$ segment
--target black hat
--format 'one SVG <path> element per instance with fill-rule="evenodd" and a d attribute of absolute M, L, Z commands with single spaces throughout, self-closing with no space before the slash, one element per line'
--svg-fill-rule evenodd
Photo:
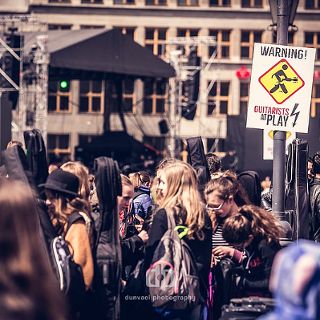
<path fill-rule="evenodd" d="M 61 169 L 56 169 L 49 175 L 46 181 L 46 183 L 38 185 L 40 186 L 38 187 L 43 187 L 49 190 L 52 190 L 62 194 L 70 196 L 75 197 L 79 196 L 79 180 L 77 176 L 69 172 L 65 171 Z"/>

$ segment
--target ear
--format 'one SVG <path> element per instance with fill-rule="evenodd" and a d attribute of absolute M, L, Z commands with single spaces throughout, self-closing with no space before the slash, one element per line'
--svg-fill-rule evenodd
<path fill-rule="evenodd" d="M 249 241 L 253 240 L 254 237 L 251 233 L 248 238 L 248 240 L 251 240 Z"/>
<path fill-rule="evenodd" d="M 229 204 L 233 201 L 234 197 L 231 195 L 227 198 L 226 202 L 230 203 Z"/>

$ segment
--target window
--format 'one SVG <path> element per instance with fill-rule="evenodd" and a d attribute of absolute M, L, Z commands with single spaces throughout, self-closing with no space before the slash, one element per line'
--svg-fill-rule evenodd
<path fill-rule="evenodd" d="M 253 55 L 254 43 L 257 42 L 261 43 L 262 41 L 262 31 L 246 31 L 242 30 L 241 33 L 241 58 L 243 58 L 252 59 Z"/>
<path fill-rule="evenodd" d="M 61 88 L 60 83 L 59 81 L 49 81 L 48 90 L 48 112 L 56 112 L 67 113 L 71 112 L 71 105 L 70 100 L 71 102 L 70 82 L 68 81 L 63 81 L 67 84 Z"/>
<path fill-rule="evenodd" d="M 71 30 L 72 25 L 68 24 L 48 24 L 48 30 Z"/>
<path fill-rule="evenodd" d="M 184 37 L 188 38 L 193 37 L 197 37 L 199 33 L 199 29 L 178 29 L 177 32 L 177 36 L 180 37 Z M 184 48 L 187 56 L 190 52 L 190 48 L 189 46 L 185 46 Z"/>
<path fill-rule="evenodd" d="M 81 3 L 84 4 L 103 4 L 103 0 L 81 0 Z"/>
<path fill-rule="evenodd" d="M 161 6 L 166 6 L 167 4 L 167 0 L 146 0 L 146 5 Z"/>
<path fill-rule="evenodd" d="M 209 6 L 212 7 L 230 7 L 231 5 L 231 0 L 210 0 L 209 2 Z"/>
<path fill-rule="evenodd" d="M 145 38 L 145 47 L 150 49 L 155 55 L 164 56 L 165 54 L 165 46 L 167 31 L 167 29 L 157 28 L 148 28 L 146 29 Z"/>
<path fill-rule="evenodd" d="M 249 97 L 249 82 L 240 81 L 240 114 L 244 115 L 247 114 L 247 109 Z"/>
<path fill-rule="evenodd" d="M 125 34 L 129 36 L 134 40 L 135 30 L 135 28 L 131 27 L 114 27 L 114 29 L 116 29 L 120 30 L 122 34 Z"/>
<path fill-rule="evenodd" d="M 316 48 L 316 60 L 319 60 L 320 58 L 320 32 L 305 32 L 305 43 L 306 47 L 312 47 Z"/>
<path fill-rule="evenodd" d="M 178 6 L 197 6 L 199 5 L 198 0 L 177 0 Z"/>
<path fill-rule="evenodd" d="M 70 138 L 69 134 L 58 134 L 60 135 L 52 134 L 48 134 L 47 139 L 47 144 L 49 159 L 55 159 L 55 160 L 63 158 L 68 158 L 70 159 L 71 152 L 70 143 Z"/>
<path fill-rule="evenodd" d="M 177 32 L 177 36 L 180 37 L 197 37 L 199 32 L 199 29 L 178 29 Z"/>
<path fill-rule="evenodd" d="M 214 50 L 217 50 L 217 58 L 220 59 L 229 59 L 230 57 L 230 49 L 231 45 L 230 38 L 231 31 L 229 30 L 209 30 L 209 36 L 214 36 L 216 39 L 217 43 L 217 47 L 218 48 L 209 46 L 209 58 L 214 52 Z"/>
<path fill-rule="evenodd" d="M 80 29 L 102 29 L 106 27 L 103 25 L 80 25 Z"/>
<path fill-rule="evenodd" d="M 319 81 L 315 83 L 314 82 L 313 86 L 311 104 L 311 117 L 313 118 L 317 117 L 318 113 L 318 110 L 320 110 L 320 83 Z"/>
<path fill-rule="evenodd" d="M 241 6 L 244 8 L 262 8 L 263 6 L 263 0 L 241 0 Z"/>
<path fill-rule="evenodd" d="M 104 106 L 104 97 L 103 82 L 101 81 L 80 81 L 80 94 L 79 113 L 86 113 L 84 112 L 93 113 L 102 113 L 104 109 L 103 104 Z"/>
<path fill-rule="evenodd" d="M 145 81 L 144 84 L 144 98 L 143 113 L 146 114 L 162 114 L 166 112 L 166 102 L 168 98 L 167 93 L 167 82 L 165 81 Z"/>
<path fill-rule="evenodd" d="M 135 107 L 136 99 L 134 91 L 134 80 L 132 79 L 126 79 L 122 81 L 122 89 L 123 93 L 122 98 L 123 103 L 122 108 L 123 108 L 123 112 L 127 113 L 131 113 L 135 112 Z M 117 113 L 119 112 L 117 104 L 117 98 L 115 85 L 112 85 L 112 97 L 111 112 L 113 113 Z"/>
<path fill-rule="evenodd" d="M 71 0 L 50 0 L 47 2 L 52 3 L 71 3 Z"/>
<path fill-rule="evenodd" d="M 229 93 L 230 95 L 230 82 L 222 81 L 216 81 L 210 91 L 208 97 L 208 110 L 207 114 L 208 116 L 221 114 L 228 114 L 228 109 L 230 98 Z"/>
<path fill-rule="evenodd" d="M 320 9 L 320 0 L 305 0 L 305 8 L 308 9 Z"/>
<path fill-rule="evenodd" d="M 160 137 L 144 136 L 143 138 L 143 142 L 152 146 L 158 150 L 160 151 L 164 151 L 166 147 L 166 138 L 164 137 Z"/>
<path fill-rule="evenodd" d="M 133 5 L 135 4 L 135 0 L 114 0 L 114 4 L 125 5 Z"/>
<path fill-rule="evenodd" d="M 82 145 L 91 143 L 94 138 L 95 140 L 95 138 L 100 136 L 96 135 L 89 135 L 79 134 L 78 139 L 78 145 Z"/>

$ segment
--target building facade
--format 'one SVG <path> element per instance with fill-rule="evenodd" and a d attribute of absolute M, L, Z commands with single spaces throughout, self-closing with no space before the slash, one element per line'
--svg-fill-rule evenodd
<path fill-rule="evenodd" d="M 224 143 L 227 136 L 227 115 L 246 114 L 250 77 L 242 77 L 238 70 L 250 71 L 251 67 L 254 42 L 275 43 L 275 35 L 269 26 L 271 22 L 270 8 L 268 0 L 30 0 L 30 12 L 40 20 L 48 24 L 48 29 L 119 28 L 140 44 L 149 48 L 155 54 L 167 60 L 173 47 L 168 44 L 170 38 L 181 37 L 214 36 L 217 42 L 217 48 L 201 44 L 197 49 L 202 61 L 198 106 L 194 120 L 178 119 L 178 123 L 168 125 L 178 125 L 177 134 L 182 138 L 201 135 L 204 140 L 206 150 L 219 151 L 226 151 Z M 105 95 L 113 95 L 113 92 L 105 92 L 103 83 L 95 81 L 73 81 L 63 89 L 57 82 L 49 82 L 48 115 L 48 150 L 51 154 L 74 156 L 74 147 L 80 143 L 102 133 L 103 129 L 103 114 L 105 106 L 103 102 Z M 166 135 L 160 132 L 159 121 L 168 120 L 170 95 L 167 83 L 159 80 L 152 81 L 132 80 L 123 81 L 125 118 L 129 133 L 139 140 L 151 144 L 160 150 L 166 150 Z M 289 44 L 297 46 L 308 46 L 317 48 L 316 69 L 320 69 L 320 0 L 300 0 L 294 24 L 298 27 L 289 33 Z M 320 73 L 316 71 L 312 96 L 311 117 L 319 117 L 320 97 Z M 121 122 L 116 110 L 109 110 L 111 114 L 110 122 L 112 131 L 122 130 Z"/>

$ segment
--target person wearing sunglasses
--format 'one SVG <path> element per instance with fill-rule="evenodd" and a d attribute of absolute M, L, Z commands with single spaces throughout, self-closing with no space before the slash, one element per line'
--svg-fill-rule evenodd
<path fill-rule="evenodd" d="M 213 229 L 212 240 L 212 264 L 211 262 L 212 282 L 210 285 L 213 289 L 211 294 L 214 294 L 214 302 L 209 310 L 215 320 L 220 318 L 222 305 L 229 303 L 231 297 L 233 297 L 232 287 L 232 269 L 234 265 L 239 265 L 243 259 L 243 253 L 230 245 L 223 237 L 222 230 L 226 219 L 238 213 L 239 207 L 248 201 L 243 195 L 235 174 L 228 171 L 221 174 L 216 178 L 209 181 L 206 186 L 204 192 L 206 203 L 206 208 L 211 220 Z"/>
<path fill-rule="evenodd" d="M 224 257 L 228 257 L 235 258 L 237 261 L 241 259 L 241 253 L 234 250 L 222 236 L 222 229 L 225 219 L 238 212 L 239 206 L 249 202 L 245 197 L 241 197 L 241 201 L 237 200 L 240 199 L 239 194 L 241 190 L 239 184 L 235 175 L 230 172 L 226 172 L 219 177 L 208 182 L 204 191 L 206 203 L 206 208 L 212 221 L 213 227 L 212 245 L 213 251 L 213 255 L 216 260 L 219 260 Z"/>

